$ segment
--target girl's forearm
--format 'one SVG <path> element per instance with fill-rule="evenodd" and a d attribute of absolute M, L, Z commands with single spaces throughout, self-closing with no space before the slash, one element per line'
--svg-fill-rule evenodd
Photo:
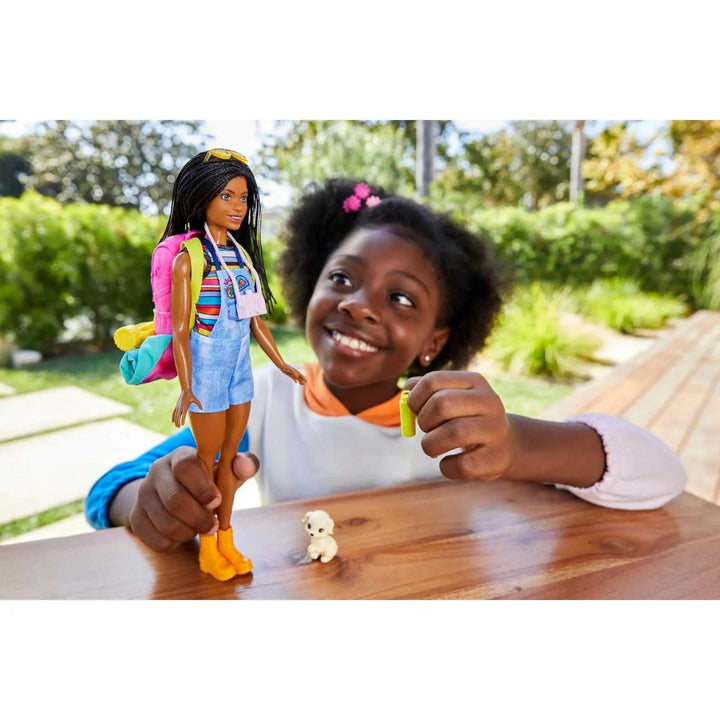
<path fill-rule="evenodd" d="M 511 429 L 512 454 L 509 468 L 505 477 L 512 480 L 556 483 L 578 487 L 588 487 L 600 480 L 605 472 L 605 454 L 601 439 L 593 429 L 581 423 L 568 423 L 537 420 L 517 415 L 507 415 Z"/>
<path fill-rule="evenodd" d="M 130 482 L 120 488 L 111 502 L 108 509 L 108 518 L 113 526 L 129 526 L 129 516 L 134 506 L 136 500 L 141 478 Z"/>

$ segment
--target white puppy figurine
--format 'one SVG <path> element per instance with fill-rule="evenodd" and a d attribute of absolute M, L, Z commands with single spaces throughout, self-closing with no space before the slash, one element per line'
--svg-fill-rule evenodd
<path fill-rule="evenodd" d="M 333 537 L 334 522 L 327 512 L 320 510 L 314 510 L 305 514 L 302 521 L 306 531 L 312 539 L 307 550 L 312 560 L 320 558 L 321 562 L 326 563 L 333 559 L 337 553 L 338 547 L 337 543 Z"/>

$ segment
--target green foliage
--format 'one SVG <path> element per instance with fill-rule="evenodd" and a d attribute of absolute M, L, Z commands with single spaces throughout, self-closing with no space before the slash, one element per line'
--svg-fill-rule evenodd
<path fill-rule="evenodd" d="M 634 281 L 617 278 L 606 280 L 597 280 L 588 287 L 576 289 L 573 295 L 573 303 L 578 312 L 589 320 L 630 335 L 639 329 L 661 329 L 669 319 L 685 316 L 688 311 L 686 304 L 676 298 L 641 292 Z"/>
<path fill-rule="evenodd" d="M 503 368 L 514 374 L 555 378 L 569 378 L 577 375 L 577 361 L 591 359 L 595 350 L 599 347 L 599 341 L 594 337 L 572 332 L 562 327 L 562 314 L 570 309 L 569 292 L 550 289 L 537 282 L 525 288 L 518 289 L 511 300 L 502 311 L 498 325 L 490 337 L 486 352 L 488 356 L 498 361 Z"/>
<path fill-rule="evenodd" d="M 268 281 L 273 294 L 277 301 L 271 312 L 267 315 L 265 319 L 275 324 L 281 325 L 286 323 L 288 319 L 288 313 L 285 299 L 280 282 L 275 271 L 279 255 L 282 250 L 282 246 L 276 238 L 268 240 L 263 240 L 263 255 Z"/>
<path fill-rule="evenodd" d="M 439 176 L 433 187 L 440 197 L 462 207 L 517 205 L 522 204 L 534 209 L 556 202 L 568 199 L 572 137 L 571 125 L 565 122 L 551 121 L 517 121 L 498 131 L 485 134 L 464 143 L 460 154 Z"/>
<path fill-rule="evenodd" d="M 175 176 L 187 160 L 202 149 L 208 139 L 201 123 L 190 121 L 158 120 L 97 120 L 93 121 L 46 121 L 37 125 L 33 134 L 26 136 L 18 143 L 23 155 L 33 165 L 25 186 L 65 203 L 82 201 L 136 209 L 146 212 L 161 212 L 169 201 Z"/>
<path fill-rule="evenodd" d="M 126 321 L 139 321 L 153 317 L 149 281 L 150 254 L 161 233 L 160 222 L 136 212 L 96 205 L 63 206 L 34 192 L 27 192 L 20 199 L 0 198 L 0 273 L 4 280 L 0 290 L 0 333 L 9 335 L 19 346 L 46 351 L 59 339 L 68 318 L 89 317 L 94 341 L 107 346 L 112 331 Z"/>
<path fill-rule="evenodd" d="M 703 234 L 695 250 L 687 259 L 687 265 L 690 276 L 691 294 L 698 306 L 712 310 L 720 310 L 720 211 L 716 210 L 705 225 Z"/>
<path fill-rule="evenodd" d="M 603 208 L 584 208 L 568 203 L 558 203 L 536 212 L 529 212 L 517 207 L 477 210 L 466 215 L 466 219 L 471 228 L 485 234 L 491 241 L 519 284 L 540 280 L 558 285 L 588 286 L 596 279 L 619 277 L 634 280 L 642 291 L 686 298 L 692 307 L 702 307 L 704 302 L 699 281 L 693 284 L 692 256 L 703 243 L 703 237 L 708 231 L 698 218 L 691 202 L 679 203 L 657 196 L 631 200 L 615 200 Z"/>
<path fill-rule="evenodd" d="M 266 138 L 260 154 L 261 159 L 259 173 L 287 183 L 296 193 L 302 192 L 310 182 L 321 182 L 330 176 L 341 176 L 363 179 L 371 185 L 379 185 L 390 191 L 406 194 L 413 192 L 415 184 L 414 127 L 408 124 L 388 123 L 371 124 L 353 121 L 298 121 L 290 123 L 280 123 L 275 132 Z"/>

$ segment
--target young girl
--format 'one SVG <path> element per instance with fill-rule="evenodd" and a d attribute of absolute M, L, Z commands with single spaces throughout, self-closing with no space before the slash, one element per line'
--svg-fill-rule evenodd
<path fill-rule="evenodd" d="M 255 372 L 256 395 L 246 437 L 233 466 L 238 485 L 255 474 L 264 503 L 320 496 L 440 477 L 553 483 L 595 504 L 627 509 L 659 508 L 684 489 L 686 475 L 676 455 L 659 438 L 624 420 L 604 415 L 583 415 L 559 424 L 506 414 L 501 401 L 481 374 L 462 370 L 483 346 L 500 307 L 503 282 L 485 243 L 447 218 L 411 201 L 351 181 L 333 180 L 303 197 L 289 219 L 286 245 L 280 268 L 291 313 L 301 320 L 318 362 L 304 368 L 309 382 L 303 387 L 287 383 L 271 364 Z M 193 440 L 187 432 L 175 435 L 131 463 L 121 464 L 99 479 L 88 496 L 86 511 L 89 521 L 98 528 L 127 524 L 153 550 L 164 551 L 215 529 L 212 508 L 219 502 L 219 493 L 190 448 Z M 422 431 L 412 438 L 400 437 L 399 385 L 407 374 L 410 406 Z"/>
<path fill-rule="evenodd" d="M 173 350 L 181 391 L 171 419 L 178 428 L 183 424 L 188 413 L 197 448 L 197 455 L 212 476 L 215 457 L 220 452 L 214 479 L 221 499 L 216 511 L 218 522 L 217 536 L 201 536 L 199 561 L 202 570 L 221 580 L 250 572 L 253 564 L 235 549 L 230 521 L 236 485 L 232 470 L 232 462 L 247 425 L 253 393 L 253 380 L 249 352 L 250 332 L 281 372 L 298 382 L 305 380 L 301 373 L 284 362 L 269 330 L 259 316 L 266 312 L 266 304 L 273 301 L 264 270 L 260 233 L 261 211 L 256 181 L 244 157 L 231 151 L 214 149 L 194 156 L 181 170 L 174 185 L 170 214 L 163 238 L 193 230 L 200 231 L 204 260 L 200 295 L 195 307 L 195 321 L 191 332 L 188 321 L 191 314 L 191 261 L 187 250 L 182 250 L 173 261 L 171 295 Z"/>

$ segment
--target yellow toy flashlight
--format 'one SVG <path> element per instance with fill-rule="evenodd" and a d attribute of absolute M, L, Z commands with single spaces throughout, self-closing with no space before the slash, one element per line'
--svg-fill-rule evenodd
<path fill-rule="evenodd" d="M 408 390 L 402 391 L 399 404 L 400 408 L 401 433 L 403 437 L 413 437 L 416 433 L 416 416 L 408 406 L 407 401 L 410 391 Z"/>

